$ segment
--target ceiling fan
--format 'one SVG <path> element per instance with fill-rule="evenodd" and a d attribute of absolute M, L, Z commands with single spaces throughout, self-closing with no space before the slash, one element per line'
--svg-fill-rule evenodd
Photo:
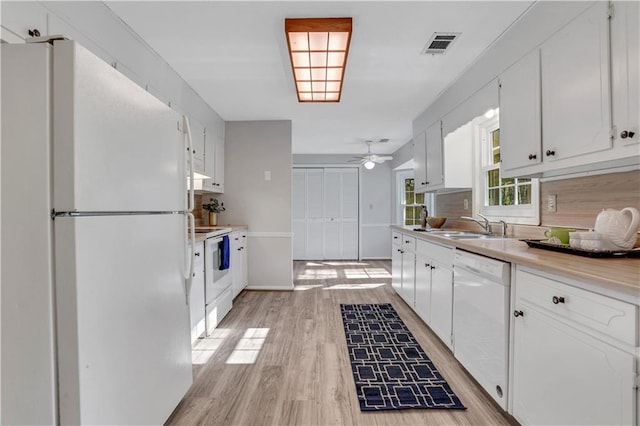
<path fill-rule="evenodd" d="M 367 169 L 373 169 L 376 163 L 383 163 L 394 158 L 391 156 L 381 156 L 371 153 L 371 144 L 374 143 L 372 140 L 366 140 L 365 142 L 367 145 L 367 154 L 363 156 L 357 156 L 355 160 L 350 160 L 350 162 L 358 162 L 363 165 Z M 389 139 L 380 139 L 379 143 L 380 142 L 387 142 Z"/>

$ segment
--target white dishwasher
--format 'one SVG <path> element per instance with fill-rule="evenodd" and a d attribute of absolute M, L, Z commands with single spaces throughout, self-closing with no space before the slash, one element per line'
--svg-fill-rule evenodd
<path fill-rule="evenodd" d="M 506 411 L 507 403 L 508 348 L 510 285 L 510 264 L 508 263 L 462 251 L 456 250 L 454 257 L 453 332 L 453 351 L 455 356 L 476 380 L 496 401 Z"/>

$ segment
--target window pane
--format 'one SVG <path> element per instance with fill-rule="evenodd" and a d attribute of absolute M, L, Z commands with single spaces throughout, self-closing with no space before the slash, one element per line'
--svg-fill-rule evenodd
<path fill-rule="evenodd" d="M 405 218 L 408 220 L 413 220 L 414 218 L 414 210 L 412 206 L 409 206 L 405 207 Z M 411 223 L 410 221 L 409 225 Z"/>
<path fill-rule="evenodd" d="M 499 189 L 490 189 L 488 192 L 488 205 L 491 206 L 499 205 L 500 204 L 499 195 Z"/>
<path fill-rule="evenodd" d="M 503 178 L 502 180 L 502 184 L 503 186 L 510 185 L 514 185 L 515 183 L 515 179 L 511 178 Z"/>
<path fill-rule="evenodd" d="M 495 169 L 487 172 L 488 176 L 488 185 L 490 188 L 499 186 L 499 169 Z"/>
<path fill-rule="evenodd" d="M 420 194 L 415 194 L 415 200 L 416 204 L 424 205 L 424 193 L 418 193 Z"/>
<path fill-rule="evenodd" d="M 511 186 L 507 187 L 501 188 L 502 194 L 502 201 L 501 205 L 514 205 L 515 203 L 515 198 L 514 196 L 515 192 L 515 188 L 514 186 Z"/>
<path fill-rule="evenodd" d="M 500 155 L 500 151 L 498 150 L 494 150 L 493 153 L 493 164 L 497 164 L 500 163 L 501 160 Z"/>
<path fill-rule="evenodd" d="M 498 129 L 492 132 L 491 131 L 492 143 L 492 147 L 495 148 L 499 147 L 500 145 L 500 130 Z"/>
<path fill-rule="evenodd" d="M 406 205 L 414 204 L 414 193 L 412 192 L 407 192 L 405 194 Z"/>
<path fill-rule="evenodd" d="M 410 179 L 405 179 L 405 190 L 413 192 L 414 190 L 414 179 L 412 178 Z"/>
<path fill-rule="evenodd" d="M 517 181 L 519 183 L 531 182 L 531 179 L 529 178 L 518 178 Z"/>
<path fill-rule="evenodd" d="M 518 185 L 518 204 L 521 205 L 527 204 L 531 204 L 531 184 L 526 184 L 524 185 Z"/>

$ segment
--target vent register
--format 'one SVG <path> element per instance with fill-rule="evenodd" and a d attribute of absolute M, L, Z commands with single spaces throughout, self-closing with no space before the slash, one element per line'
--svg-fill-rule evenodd
<path fill-rule="evenodd" d="M 453 42 L 458 39 L 461 33 L 441 33 L 435 32 L 431 37 L 424 47 L 420 53 L 424 55 L 429 54 L 444 54 L 446 50 L 450 47 Z"/>

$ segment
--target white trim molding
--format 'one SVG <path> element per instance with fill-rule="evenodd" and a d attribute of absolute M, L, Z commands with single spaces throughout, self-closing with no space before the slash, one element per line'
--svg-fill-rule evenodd
<path fill-rule="evenodd" d="M 247 232 L 247 237 L 252 238 L 291 238 L 293 237 L 293 233 L 291 232 Z"/>

